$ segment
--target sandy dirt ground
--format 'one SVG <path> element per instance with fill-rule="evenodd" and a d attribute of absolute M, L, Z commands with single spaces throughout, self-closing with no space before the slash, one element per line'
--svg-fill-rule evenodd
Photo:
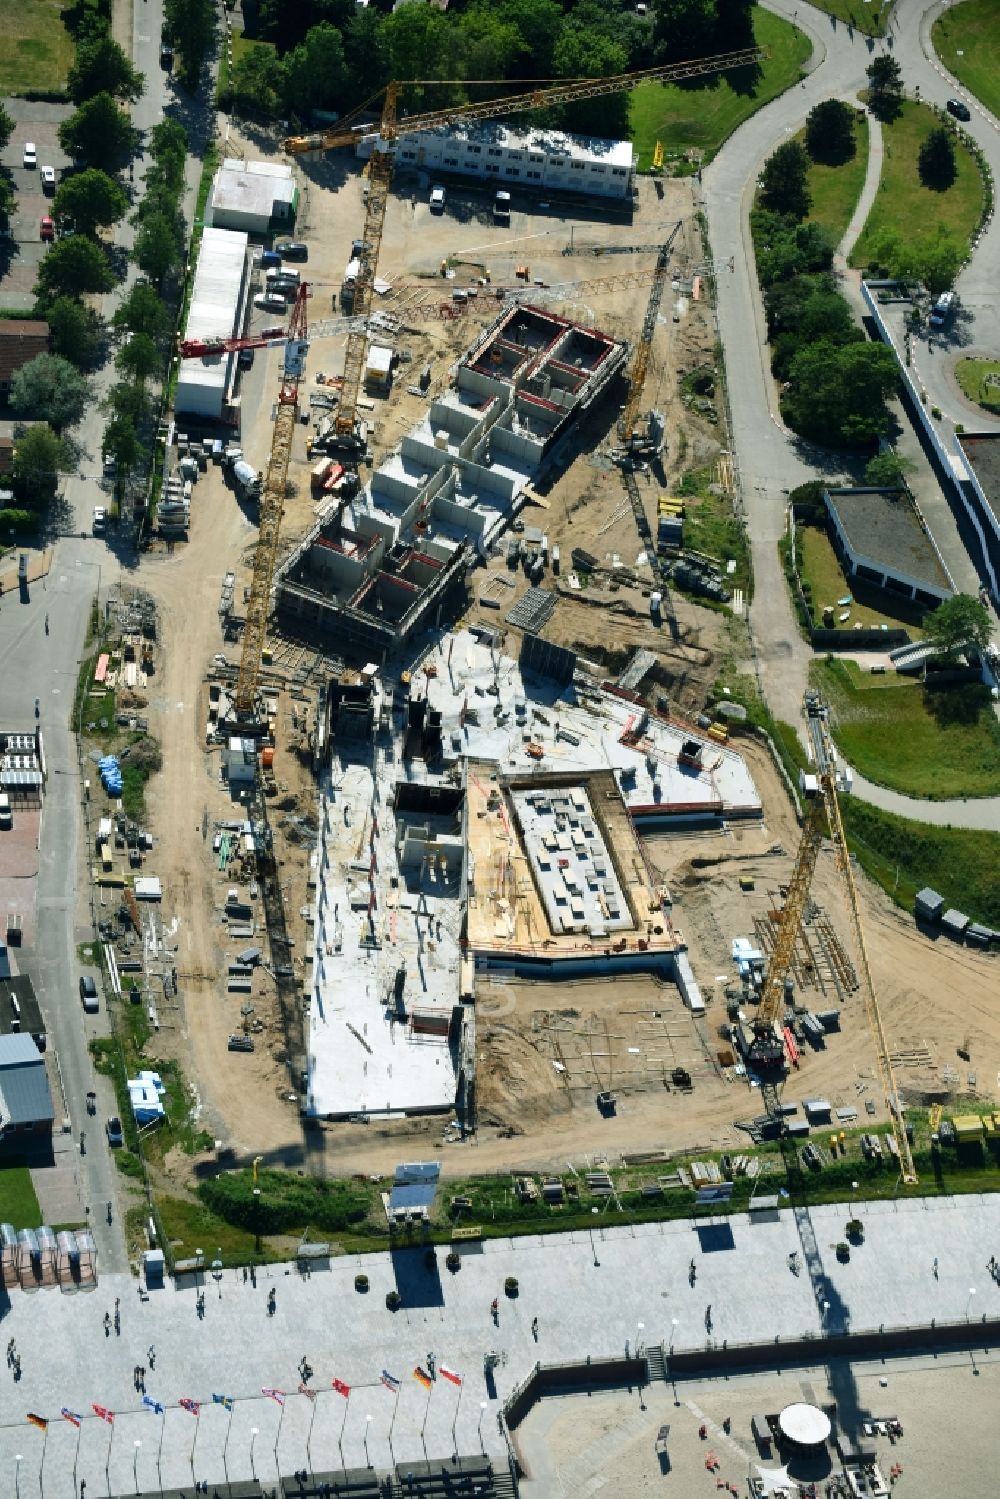
<path fill-rule="evenodd" d="M 551 1163 L 581 1154 L 735 1143 L 733 1120 L 760 1112 L 746 1085 L 718 1063 L 725 974 L 731 975 L 730 944 L 770 910 L 789 874 L 798 832 L 786 795 L 763 750 L 749 751 L 767 811 L 765 827 L 656 836 L 648 847 L 674 897 L 674 912 L 710 1006 L 705 1020 L 693 1021 L 674 990 L 643 980 L 573 986 L 487 985 L 479 1001 L 483 1126 L 476 1140 L 441 1152 L 449 1173 Z M 158 838 L 157 869 L 165 888 L 164 918 L 176 949 L 183 1022 L 156 1042 L 181 1054 L 205 1129 L 236 1153 L 298 1163 L 303 1139 L 267 976 L 255 979 L 254 1020 L 261 1028 L 253 1055 L 228 1053 L 227 1037 L 240 1026 L 240 1000 L 226 994 L 226 963 L 235 950 L 221 914 L 227 888 L 239 880 L 215 868 L 212 823 L 242 815 L 219 780 L 220 751 L 206 749 L 206 672 L 218 651 L 237 661 L 239 646 L 224 646 L 217 609 L 223 574 L 237 569 L 237 609 L 249 580 L 255 528 L 212 468 L 196 485 L 190 541 L 170 552 L 155 549 L 142 561 L 141 582 L 159 604 L 163 666 L 149 701 L 150 730 L 162 743 L 163 768 L 148 787 L 149 822 Z M 648 614 L 649 573 L 616 475 L 597 452 L 580 453 L 524 516 L 564 548 L 585 545 L 607 570 L 585 596 L 562 596 L 547 632 L 614 673 L 641 644 L 659 657 L 646 688 L 689 715 L 703 705 L 728 639 L 721 617 L 679 601 L 679 641 L 653 626 Z M 899 1082 L 916 1097 L 941 1087 L 942 1069 L 955 1066 L 953 1089 L 992 1093 L 1000 1065 L 1000 1029 L 994 1013 L 995 965 L 985 957 L 926 940 L 865 881 L 863 895 L 875 977 L 893 1043 L 910 1053 Z M 509 231 L 493 225 L 484 206 L 449 193 L 449 214 L 430 216 L 423 187 L 404 183 L 390 203 L 381 272 L 411 289 L 393 293 L 398 303 L 444 300 L 448 285 L 436 274 L 443 255 L 461 256 L 460 276 L 512 283 L 514 266 L 530 258 L 532 275 L 549 282 L 599 278 L 652 261 L 653 256 L 594 260 L 560 253 L 570 238 L 568 221 L 515 212 Z M 314 804 L 311 776 L 290 748 L 311 705 L 311 685 L 279 698 L 274 815 L 284 897 L 298 975 L 307 985 L 309 821 Z M 647 397 L 668 415 L 668 478 L 692 464 L 711 462 L 718 449 L 715 430 L 676 400 L 679 375 L 709 360 L 714 336 L 704 308 L 679 305 L 673 291 L 666 296 L 647 383 Z M 311 320 L 329 316 L 351 243 L 363 220 L 360 177 L 342 163 L 309 164 L 298 233 L 310 243 Z M 844 1029 L 789 1082 L 789 1098 L 821 1093 L 842 1107 L 878 1095 L 861 1000 L 802 993 L 816 1009 L 842 1005 Z M 430 362 L 433 394 L 478 325 L 434 319 L 403 335 L 398 346 L 411 357 L 390 399 L 374 405 L 376 461 L 395 444 L 427 404 L 405 387 Z M 330 1170 L 383 1170 L 408 1152 L 440 1147 L 440 1119 L 382 1127 L 341 1125 L 323 1132 L 325 1162 Z M 648 296 L 648 279 L 630 287 L 587 287 L 568 294 L 559 310 L 634 340 Z M 692 210 L 687 186 L 668 182 L 665 201 L 644 195 L 632 225 L 577 224 L 575 242 L 654 242 Z M 281 352 L 262 349 L 243 386 L 243 446 L 255 467 L 266 462 Z M 314 520 L 302 425 L 296 434 L 281 549 L 289 548 Z M 481 604 L 489 578 L 508 574 L 502 556 L 476 574 L 469 616 L 497 625 L 527 583 L 488 583 L 502 609 Z M 847 911 L 829 853 L 822 854 L 814 894 L 846 951 L 852 953 Z M 310 350 L 305 400 L 318 373 L 339 370 L 345 340 L 319 332 Z M 674 252 L 678 269 L 701 258 L 694 225 L 687 221 Z M 620 1097 L 618 1116 L 601 1120 L 592 1094 L 611 1080 Z M 583 437 L 590 450 L 611 442 L 614 406 Z M 665 1080 L 676 1064 L 692 1072 L 693 1091 L 680 1093 Z M 302 653 L 275 641 L 276 666 L 302 667 Z M 971 1062 L 955 1063 L 971 1031 Z M 739 875 L 754 875 L 754 892 L 740 891 Z"/>
<path fill-rule="evenodd" d="M 749 1424 L 754 1413 L 776 1414 L 792 1402 L 837 1406 L 842 1424 L 850 1430 L 855 1409 L 867 1418 L 898 1417 L 904 1434 L 893 1443 L 881 1435 L 859 1439 L 874 1449 L 887 1482 L 893 1465 L 902 1467 L 892 1492 L 921 1497 L 955 1491 L 971 1499 L 984 1499 L 994 1492 L 994 1427 L 992 1416 L 1000 1390 L 1000 1366 L 994 1356 L 980 1353 L 851 1366 L 839 1360 L 827 1367 L 788 1370 L 671 1385 L 654 1383 L 640 1395 L 638 1391 L 555 1397 L 536 1404 L 516 1434 L 528 1473 L 521 1486 L 525 1499 L 559 1499 L 584 1492 L 614 1495 L 681 1494 L 690 1499 L 717 1493 L 720 1482 L 744 1495 L 748 1476 L 779 1469 L 780 1460 L 759 1455 Z M 789 1459 L 790 1478 L 816 1484 L 821 1495 L 832 1472 L 840 1471 L 835 1452 L 821 1457 Z M 669 1424 L 669 1464 L 662 1467 L 653 1447 L 662 1424 Z M 717 1470 L 705 1467 L 710 1453 L 719 1461 Z M 727 1416 L 733 1422 L 730 1435 L 721 1428 Z M 702 1424 L 708 1426 L 706 1440 L 698 1436 Z"/>

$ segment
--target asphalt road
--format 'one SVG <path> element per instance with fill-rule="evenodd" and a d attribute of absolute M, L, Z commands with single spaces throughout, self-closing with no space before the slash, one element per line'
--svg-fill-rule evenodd
<path fill-rule="evenodd" d="M 735 271 L 718 279 L 719 326 L 726 359 L 735 452 L 739 466 L 756 582 L 750 620 L 762 685 L 775 717 L 798 725 L 811 652 L 798 633 L 777 550 L 785 525 L 787 491 L 810 479 L 842 479 L 836 457 L 803 443 L 779 422 L 777 395 L 769 367 L 760 294 L 749 230 L 749 212 L 760 168 L 778 144 L 798 131 L 813 105 L 831 96 L 851 99 L 867 84 L 865 70 L 880 47 L 809 5 L 787 0 L 767 0 L 767 7 L 799 26 L 814 42 L 806 79 L 745 122 L 704 172 L 703 193 L 714 257 L 734 257 Z M 923 52 L 921 41 L 939 7 L 927 8 L 923 0 L 896 0 L 890 50 L 898 55 L 907 87 L 919 86 L 923 98 L 943 103 L 955 90 Z M 966 802 L 927 803 L 903 797 L 856 777 L 854 792 L 884 808 L 931 822 L 1000 829 L 1000 797 Z M 998 228 L 995 220 L 959 284 L 960 294 L 973 316 L 971 337 L 989 347 L 1000 348 L 1000 312 L 974 289 L 987 286 L 995 271 Z M 1000 133 L 989 119 L 976 114 L 971 125 L 1000 181 Z"/>
<path fill-rule="evenodd" d="M 83 455 L 78 473 L 68 478 L 62 493 L 67 513 L 47 580 L 34 586 L 26 603 L 9 591 L 0 604 L 0 660 L 3 664 L 3 722 L 10 727 L 34 724 L 34 699 L 38 697 L 49 771 L 40 834 L 36 950 L 25 952 L 21 962 L 33 972 L 48 1031 L 59 1060 L 76 1151 L 81 1127 L 86 1133 L 86 1149 L 76 1164 L 81 1198 L 90 1215 L 103 1273 L 127 1271 L 127 1257 L 116 1210 L 109 1228 L 104 1204 L 114 1199 L 118 1177 L 103 1132 L 104 1119 L 113 1109 L 113 1096 L 105 1080 L 95 1077 L 87 1046 L 88 1034 L 107 1033 L 106 1015 L 85 1022 L 79 998 L 77 945 L 93 938 L 85 851 L 80 846 L 82 779 L 70 717 L 94 594 L 105 599 L 123 576 L 134 571 L 136 560 L 128 543 L 120 545 L 113 527 L 104 541 L 91 535 L 92 507 L 109 502 L 98 483 L 104 416 L 99 404 L 117 376 L 111 361 L 94 377 L 95 396 L 75 434 Z M 133 60 L 146 76 L 146 91 L 133 108 L 133 124 L 144 134 L 169 112 L 183 121 L 191 142 L 185 207 L 190 222 L 201 169 L 201 144 L 213 118 L 210 110 L 181 98 L 158 63 L 162 0 L 145 0 L 131 11 Z M 102 313 L 108 320 L 137 274 L 130 264 L 125 283 L 103 299 Z M 134 167 L 135 202 L 139 200 L 148 160 L 142 155 Z M 127 221 L 118 226 L 117 244 L 130 249 L 135 231 Z M 98 1118 L 86 1116 L 86 1092 L 98 1091 Z"/>

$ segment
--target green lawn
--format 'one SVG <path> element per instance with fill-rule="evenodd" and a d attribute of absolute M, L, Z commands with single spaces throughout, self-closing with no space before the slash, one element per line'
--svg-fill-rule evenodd
<path fill-rule="evenodd" d="M 62 22 L 63 0 L 0 0 L 0 32 L 5 40 L 0 59 L 0 95 L 18 95 L 30 90 L 59 90 L 65 87 L 69 69 L 74 61 L 74 46 L 72 38 Z"/>
<path fill-rule="evenodd" d="M 1000 928 L 1000 884 L 995 873 L 1000 865 L 1000 833 L 934 826 L 889 814 L 855 797 L 841 797 L 840 805 L 850 847 L 867 873 L 903 907 L 912 912 L 914 895 L 927 885 L 944 895 L 945 901 L 991 927 Z"/>
<path fill-rule="evenodd" d="M 850 635 L 857 624 L 870 628 L 879 628 L 884 624 L 895 629 L 905 627 L 913 639 L 920 636 L 923 611 L 910 608 L 904 599 L 895 597 L 853 578 L 847 579 L 825 527 L 800 525 L 797 530 L 798 561 L 800 580 L 810 585 L 814 620 L 817 627 L 822 626 L 824 607 L 834 606 L 834 627 Z M 837 606 L 837 600 L 848 595 L 852 597 L 848 620 L 841 624 L 838 617 L 845 610 Z"/>
<path fill-rule="evenodd" d="M 960 360 L 956 366 L 955 373 L 961 388 L 967 398 L 988 410 L 995 412 L 1000 411 L 1000 384 L 988 388 L 985 384 L 986 377 L 991 375 L 1000 376 L 1000 361 L 969 358 Z"/>
<path fill-rule="evenodd" d="M 756 43 L 769 49 L 771 56 L 762 64 L 762 75 L 753 93 L 737 93 L 723 76 L 710 77 L 702 88 L 647 83 L 631 92 L 629 101 L 630 131 L 639 159 L 639 170 L 648 171 L 656 141 L 660 141 L 668 152 L 697 146 L 708 161 L 738 126 L 754 112 L 797 82 L 811 51 L 810 44 L 804 34 L 788 22 L 757 7 L 753 15 Z"/>
<path fill-rule="evenodd" d="M 840 22 L 853 24 L 855 30 L 874 36 L 883 36 L 886 31 L 892 0 L 870 0 L 870 4 L 863 0 L 811 0 L 816 8 L 836 18 Z"/>
<path fill-rule="evenodd" d="M 36 1228 L 42 1224 L 41 1213 L 28 1168 L 24 1166 L 10 1166 L 0 1170 L 0 1221 L 9 1223 L 18 1229 L 27 1227 Z"/>
<path fill-rule="evenodd" d="M 838 245 L 848 226 L 864 184 L 868 165 L 869 135 L 867 117 L 860 113 L 855 116 L 853 132 L 856 148 L 855 155 L 848 161 L 839 166 L 811 163 L 808 175 L 808 185 L 811 202 L 809 219 L 827 230 L 834 245 Z M 805 137 L 804 131 L 796 138 L 804 145 Z"/>
<path fill-rule="evenodd" d="M 869 779 L 908 795 L 936 799 L 1000 794 L 1000 727 L 993 713 L 987 688 L 978 683 L 927 693 L 919 682 L 904 683 L 865 674 L 852 661 L 814 661 L 811 675 L 830 705 L 834 739 L 851 765 Z"/>
<path fill-rule="evenodd" d="M 934 25 L 932 35 L 933 45 L 943 63 L 995 116 L 1000 117 L 1000 14 L 995 0 L 966 0 L 944 12 Z"/>
<path fill-rule="evenodd" d="M 710 465 L 700 470 L 691 470 L 684 474 L 675 491 L 685 498 L 684 529 L 684 543 L 686 548 L 703 553 L 715 559 L 726 576 L 727 586 L 731 589 L 740 587 L 747 595 L 753 587 L 749 551 L 744 530 L 733 510 L 732 502 L 726 494 L 712 494 L 711 486 L 716 477 L 715 466 Z M 730 560 L 737 564 L 731 574 L 726 571 Z"/>
<path fill-rule="evenodd" d="M 920 146 L 939 120 L 927 105 L 907 101 L 898 120 L 883 128 L 884 156 L 882 178 L 875 203 L 850 258 L 851 264 L 861 266 L 870 258 L 872 243 L 887 230 L 894 230 L 911 239 L 922 242 L 945 236 L 965 246 L 979 223 L 983 202 L 983 186 L 977 165 L 968 149 L 959 142 L 956 146 L 957 177 L 952 186 L 942 193 L 923 186 L 917 169 Z"/>

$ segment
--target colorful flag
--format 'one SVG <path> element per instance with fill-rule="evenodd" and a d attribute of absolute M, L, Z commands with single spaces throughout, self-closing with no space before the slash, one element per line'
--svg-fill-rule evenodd
<path fill-rule="evenodd" d="M 318 1392 L 315 1390 L 310 1388 L 304 1383 L 300 1383 L 298 1386 L 298 1392 L 308 1397 L 311 1401 L 315 1401 Z"/>
<path fill-rule="evenodd" d="M 201 1403 L 188 1397 L 180 1397 L 179 1402 L 179 1406 L 198 1418 L 200 1414 Z"/>
<path fill-rule="evenodd" d="M 400 1380 L 390 1374 L 387 1370 L 383 1369 L 380 1378 L 383 1385 L 393 1393 L 397 1393 L 400 1386 Z"/>
<path fill-rule="evenodd" d="M 79 1429 L 82 1423 L 82 1416 L 65 1407 L 61 1409 L 61 1416 Z"/>
<path fill-rule="evenodd" d="M 285 1402 L 285 1393 L 279 1389 L 268 1387 L 261 1387 L 261 1393 L 266 1397 L 270 1398 L 283 1407 Z"/>
<path fill-rule="evenodd" d="M 457 1373 L 443 1364 L 439 1364 L 437 1371 L 441 1376 L 457 1386 L 461 1386 L 463 1383 L 462 1377 Z"/>
<path fill-rule="evenodd" d="M 92 1402 L 92 1409 L 97 1416 L 109 1424 L 113 1424 L 114 1420 L 114 1413 L 109 1409 L 98 1404 Z"/>
<path fill-rule="evenodd" d="M 227 1410 L 232 1412 L 234 1407 L 234 1398 L 224 1394 L 213 1393 L 212 1398 L 213 1403 L 221 1405 Z"/>
<path fill-rule="evenodd" d="M 413 1371 L 413 1376 L 424 1388 L 429 1390 L 433 1386 L 433 1381 L 429 1374 L 420 1366 L 416 1366 Z"/>
<path fill-rule="evenodd" d="M 47 1419 L 33 1412 L 28 1412 L 26 1418 L 28 1422 L 42 1431 L 46 1431 L 49 1423 Z"/>
<path fill-rule="evenodd" d="M 337 1378 L 331 1379 L 331 1385 L 333 1389 L 344 1397 L 349 1398 L 351 1387 L 345 1382 Z"/>
<path fill-rule="evenodd" d="M 142 1402 L 144 1406 L 150 1410 L 153 1414 L 165 1415 L 165 1406 L 147 1394 L 144 1394 Z"/>

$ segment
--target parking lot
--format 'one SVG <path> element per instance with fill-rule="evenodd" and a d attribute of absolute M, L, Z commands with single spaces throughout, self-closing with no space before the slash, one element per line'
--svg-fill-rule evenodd
<path fill-rule="evenodd" d="M 72 106 L 14 98 L 6 101 L 6 107 L 16 123 L 11 139 L 0 160 L 10 172 L 17 197 L 17 206 L 10 225 L 10 236 L 0 253 L 0 310 L 30 311 L 34 301 L 33 290 L 40 262 L 47 247 L 40 239 L 39 228 L 42 217 L 51 214 L 52 197 L 43 192 L 40 168 L 44 165 L 54 166 L 58 178 L 69 163 L 58 144 L 57 133 L 60 125 L 72 112 Z M 36 145 L 37 164 L 33 169 L 23 167 L 23 147 L 29 141 Z"/>

